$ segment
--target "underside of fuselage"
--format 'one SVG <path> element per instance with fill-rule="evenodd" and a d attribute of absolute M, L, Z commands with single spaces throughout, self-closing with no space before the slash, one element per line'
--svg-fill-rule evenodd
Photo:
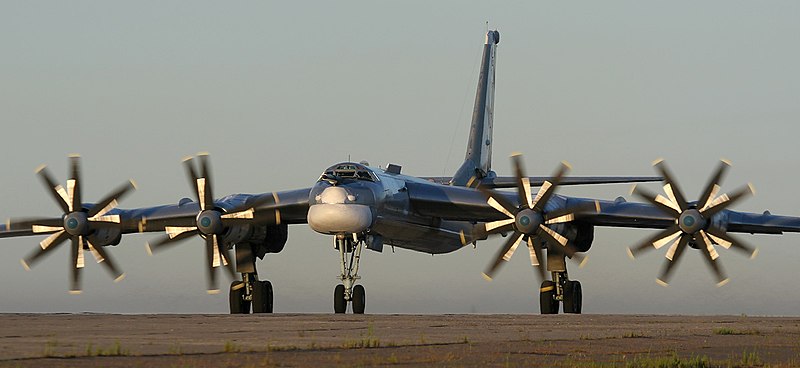
<path fill-rule="evenodd" d="M 402 219 L 395 219 L 388 217 L 377 217 L 371 232 L 381 235 L 384 244 L 420 252 L 434 254 L 448 253 L 460 249 L 469 243 L 472 238 L 472 224 L 467 222 L 443 221 L 433 221 L 433 225 L 412 224 Z"/>

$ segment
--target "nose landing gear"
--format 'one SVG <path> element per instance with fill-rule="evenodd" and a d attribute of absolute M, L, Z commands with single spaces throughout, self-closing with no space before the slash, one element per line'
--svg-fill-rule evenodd
<path fill-rule="evenodd" d="M 338 314 L 346 312 L 348 303 L 352 303 L 352 312 L 355 314 L 364 314 L 366 301 L 364 286 L 354 284 L 360 277 L 358 274 L 361 252 L 363 248 L 364 240 L 356 234 L 348 235 L 341 234 L 334 237 L 334 247 L 340 252 L 340 263 L 341 273 L 339 278 L 343 283 L 337 285 L 334 290 L 334 312 Z"/>

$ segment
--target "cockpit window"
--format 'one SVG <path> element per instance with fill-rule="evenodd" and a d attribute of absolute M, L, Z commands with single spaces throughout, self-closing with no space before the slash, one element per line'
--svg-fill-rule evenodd
<path fill-rule="evenodd" d="M 346 163 L 342 163 L 328 168 L 321 177 L 320 180 L 343 179 L 351 179 L 371 181 L 377 181 L 373 173 L 366 167 L 360 164 Z"/>

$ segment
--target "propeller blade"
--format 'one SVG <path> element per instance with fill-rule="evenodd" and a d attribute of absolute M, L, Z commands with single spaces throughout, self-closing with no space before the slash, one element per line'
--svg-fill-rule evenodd
<path fill-rule="evenodd" d="M 517 180 L 517 190 L 519 198 L 519 203 L 524 203 L 528 205 L 528 208 L 533 208 L 533 203 L 531 195 L 531 188 L 529 178 L 525 174 L 522 159 L 522 155 L 518 153 L 514 153 L 511 157 L 514 170 L 514 174 Z"/>
<path fill-rule="evenodd" d="M 642 189 L 638 186 L 634 184 L 631 193 L 636 195 L 650 203 L 660 209 L 664 212 L 677 218 L 680 215 L 681 211 L 679 206 L 671 200 L 665 197 L 660 194 L 656 195 L 646 190 Z"/>
<path fill-rule="evenodd" d="M 515 219 L 511 218 L 513 219 L 508 219 L 491 222 L 484 224 L 486 233 L 498 233 L 508 231 L 513 229 L 513 224 L 515 223 Z"/>
<path fill-rule="evenodd" d="M 670 248 L 670 252 L 673 253 L 671 260 L 667 262 L 663 270 L 661 275 L 655 280 L 663 286 L 667 286 L 673 270 L 675 265 L 677 264 L 683 254 L 686 247 L 690 239 L 690 235 L 683 234 L 678 242 Z"/>
<path fill-rule="evenodd" d="M 98 263 L 102 264 L 109 272 L 113 278 L 116 283 L 124 278 L 125 274 L 119 270 L 116 266 L 115 262 L 111 259 L 108 253 L 104 250 L 102 246 L 95 247 L 92 243 L 87 241 L 90 250 L 94 255 Z"/>
<path fill-rule="evenodd" d="M 215 240 L 215 236 L 210 236 L 205 239 L 206 243 L 207 267 L 207 285 L 208 283 L 207 292 L 210 294 L 216 294 L 220 291 L 217 285 L 216 276 L 216 269 L 219 265 L 214 263 L 219 262 L 219 248 L 218 248 Z"/>
<path fill-rule="evenodd" d="M 95 206 L 90 209 L 87 214 L 88 217 L 103 216 L 111 210 L 117 207 L 119 201 L 131 191 L 136 189 L 135 181 L 131 180 L 127 183 L 122 185 L 95 204 Z"/>
<path fill-rule="evenodd" d="M 698 202 L 697 207 L 702 210 L 705 210 L 709 204 L 716 196 L 720 189 L 720 184 L 725 175 L 727 170 L 732 164 L 726 160 L 721 160 L 713 176 L 709 180 Z"/>
<path fill-rule="evenodd" d="M 7 225 L 7 229 L 12 230 L 30 230 L 36 233 L 42 233 L 63 230 L 63 218 L 13 218 L 8 220 Z"/>
<path fill-rule="evenodd" d="M 663 160 L 657 160 L 654 164 L 654 166 L 664 179 L 665 183 L 664 188 L 669 197 L 678 205 L 680 213 L 688 208 L 688 204 L 676 181 L 674 180 L 674 176 L 668 168 Z"/>
<path fill-rule="evenodd" d="M 705 245 L 701 251 L 706 261 L 711 268 L 713 272 L 717 278 L 718 283 L 717 284 L 718 287 L 722 286 L 728 283 L 729 279 L 725 275 L 722 269 L 720 264 L 717 260 L 719 257 L 712 243 L 708 238 L 702 230 L 700 233 L 700 238 Z"/>
<path fill-rule="evenodd" d="M 54 249 L 64 242 L 69 238 L 69 234 L 62 230 L 58 232 L 51 235 L 45 239 L 40 243 L 40 248 L 35 251 L 29 256 L 20 261 L 24 267 L 29 270 L 40 258 Z"/>
<path fill-rule="evenodd" d="M 81 292 L 80 282 L 81 270 L 84 266 L 82 241 L 82 237 L 73 237 L 72 240 L 71 254 L 72 254 L 70 265 L 71 275 L 70 289 L 69 293 L 74 294 L 80 294 Z"/>
<path fill-rule="evenodd" d="M 203 197 L 199 199 L 204 203 L 205 209 L 209 209 L 214 208 L 214 199 L 212 191 L 211 180 L 212 180 L 211 175 L 210 165 L 207 153 L 202 153 L 198 155 L 200 161 L 201 169 L 200 175 L 204 180 Z"/>
<path fill-rule="evenodd" d="M 700 213 L 706 218 L 710 218 L 716 214 L 729 207 L 740 200 L 745 196 L 754 194 L 755 190 L 751 183 L 736 191 L 732 195 L 724 194 L 712 200 L 708 207 Z"/>
<path fill-rule="evenodd" d="M 502 263 L 503 262 L 508 260 L 505 257 L 506 253 L 513 247 L 518 244 L 521 239 L 523 234 L 515 232 L 512 236 L 510 236 L 502 248 L 498 252 L 492 265 L 483 273 L 483 277 L 488 280 L 492 280 L 495 273 Z"/>
<path fill-rule="evenodd" d="M 82 199 L 80 175 L 80 155 L 71 155 L 70 157 L 71 175 L 67 182 L 67 190 L 70 200 L 70 212 L 75 211 L 80 211 L 82 208 Z"/>
<path fill-rule="evenodd" d="M 66 193 L 63 188 L 54 180 L 52 176 L 47 169 L 45 165 L 43 165 L 38 168 L 36 172 L 42 180 L 47 190 L 52 196 L 64 213 L 70 213 L 70 207 L 67 201 Z"/>
<path fill-rule="evenodd" d="M 221 256 L 224 267 L 228 274 L 232 279 L 236 279 L 236 276 L 233 263 L 233 258 L 232 258 L 229 250 L 224 248 L 224 244 L 218 243 L 219 248 L 219 252 Z M 214 237 L 218 237 L 215 234 Z"/>
<path fill-rule="evenodd" d="M 577 253 L 577 249 L 573 245 L 569 243 L 568 239 L 557 232 L 549 228 L 542 224 L 540 227 L 541 231 L 537 235 L 543 235 L 543 237 L 547 242 L 555 247 L 554 250 L 562 252 L 571 259 L 579 263 L 581 268 L 585 263 L 586 259 L 583 255 Z"/>
<path fill-rule="evenodd" d="M 503 260 L 505 261 L 509 261 L 512 256 L 521 242 L 523 238 L 523 234 L 520 234 L 516 239 L 512 246 L 503 256 Z"/>
<path fill-rule="evenodd" d="M 512 203 L 502 194 L 479 186 L 478 189 L 488 198 L 487 203 L 492 207 L 498 211 L 504 214 L 510 218 L 515 218 L 514 213 L 518 212 L 517 211 L 517 207 Z"/>
<path fill-rule="evenodd" d="M 89 223 L 92 229 L 108 229 L 119 228 L 120 224 L 119 218 L 108 218 L 108 216 L 104 216 L 96 219 L 91 219 Z"/>
<path fill-rule="evenodd" d="M 554 175 L 540 187 L 540 189 L 533 201 L 531 208 L 536 211 L 543 212 L 544 208 L 559 184 L 562 178 L 570 169 L 569 163 L 562 162 Z"/>
<path fill-rule="evenodd" d="M 553 224 L 569 222 L 574 220 L 577 214 L 590 213 L 599 213 L 600 209 L 600 205 L 599 201 L 592 201 L 590 202 L 584 202 L 562 209 L 545 213 L 544 219 L 546 224 Z"/>
<path fill-rule="evenodd" d="M 541 263 L 544 262 L 544 258 L 542 258 L 542 253 L 539 245 L 537 245 L 532 237 L 528 235 L 527 239 L 527 243 L 530 255 L 531 261 L 532 266 L 536 268 L 541 281 L 545 279 L 545 265 Z"/>
<path fill-rule="evenodd" d="M 706 231 L 709 237 L 716 242 L 727 249 L 731 247 L 747 254 L 752 260 L 758 253 L 758 248 L 752 246 L 739 238 L 725 232 L 711 225 Z"/>
<path fill-rule="evenodd" d="M 146 243 L 146 247 L 148 254 L 152 254 L 154 251 L 158 251 L 162 249 L 178 243 L 187 239 L 191 238 L 199 233 L 196 229 L 192 230 L 189 230 L 175 235 L 169 234 L 163 236 L 156 239 L 155 241 Z"/>
<path fill-rule="evenodd" d="M 204 203 L 200 191 L 201 186 L 198 183 L 199 178 L 193 163 L 194 158 L 190 157 L 186 157 L 183 161 L 185 167 L 190 181 L 190 185 L 193 189 L 195 194 L 195 198 L 197 198 L 198 202 L 202 208 L 200 208 L 204 210 Z"/>
<path fill-rule="evenodd" d="M 638 255 L 647 250 L 652 249 L 659 249 L 665 245 L 674 242 L 676 238 L 682 234 L 678 225 L 673 225 L 668 228 L 661 231 L 643 242 L 635 248 L 628 248 L 628 255 L 633 259 Z"/>

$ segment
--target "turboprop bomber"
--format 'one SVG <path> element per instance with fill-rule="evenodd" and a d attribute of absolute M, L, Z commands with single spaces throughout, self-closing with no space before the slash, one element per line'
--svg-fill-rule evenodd
<path fill-rule="evenodd" d="M 80 293 L 81 273 L 89 254 L 118 281 L 124 276 L 107 249 L 120 243 L 122 235 L 133 233 L 163 233 L 146 244 L 148 252 L 157 253 L 187 241 L 204 241 L 208 292 L 219 292 L 218 272 L 222 270 L 234 279 L 228 289 L 231 313 L 269 313 L 273 311 L 273 284 L 260 278 L 255 263 L 270 253 L 280 253 L 288 242 L 290 226 L 306 224 L 319 234 L 330 237 L 339 257 L 341 283 L 334 287 L 333 308 L 335 313 L 365 313 L 367 293 L 360 283 L 359 266 L 364 248 L 381 253 L 385 245 L 431 254 L 449 253 L 500 235 L 507 238 L 482 275 L 490 280 L 522 244 L 541 280 L 539 309 L 544 314 L 582 312 L 582 284 L 568 277 L 567 259 L 582 265 L 594 240 L 594 227 L 654 228 L 657 233 L 628 249 L 631 258 L 653 249 L 664 249 L 667 262 L 657 280 L 666 285 L 687 249 L 692 249 L 706 260 L 719 286 L 729 279 L 721 266 L 719 249 L 733 249 L 754 257 L 758 250 L 732 233 L 775 234 L 800 231 L 800 217 L 737 212 L 729 207 L 754 192 L 750 184 L 729 194 L 721 193 L 721 182 L 730 164 L 721 161 L 698 200 L 687 200 L 670 170 L 662 160 L 653 163 L 659 176 L 621 176 L 581 177 L 569 176 L 570 165 L 562 162 L 551 176 L 527 176 L 521 154 L 512 154 L 513 176 L 498 176 L 491 168 L 496 55 L 500 32 L 490 30 L 486 35 L 465 160 L 452 177 L 418 177 L 404 174 L 400 165 L 391 164 L 384 168 L 371 166 L 366 162 L 340 162 L 323 169 L 317 181 L 304 189 L 214 197 L 209 157 L 206 153 L 183 160 L 193 199 L 185 198 L 174 204 L 132 209 L 118 209 L 119 201 L 136 188 L 131 180 L 96 202 L 83 202 L 79 156 L 72 156 L 66 188 L 59 184 L 44 166 L 36 172 L 62 213 L 53 217 L 13 218 L 0 227 L 0 237 L 47 235 L 22 263 L 27 270 L 59 246 L 70 243 L 70 292 Z M 620 197 L 613 201 L 564 196 L 557 193 L 560 186 L 650 182 L 663 181 L 664 194 L 655 194 L 635 185 L 632 193 L 645 202 L 629 202 Z"/>

